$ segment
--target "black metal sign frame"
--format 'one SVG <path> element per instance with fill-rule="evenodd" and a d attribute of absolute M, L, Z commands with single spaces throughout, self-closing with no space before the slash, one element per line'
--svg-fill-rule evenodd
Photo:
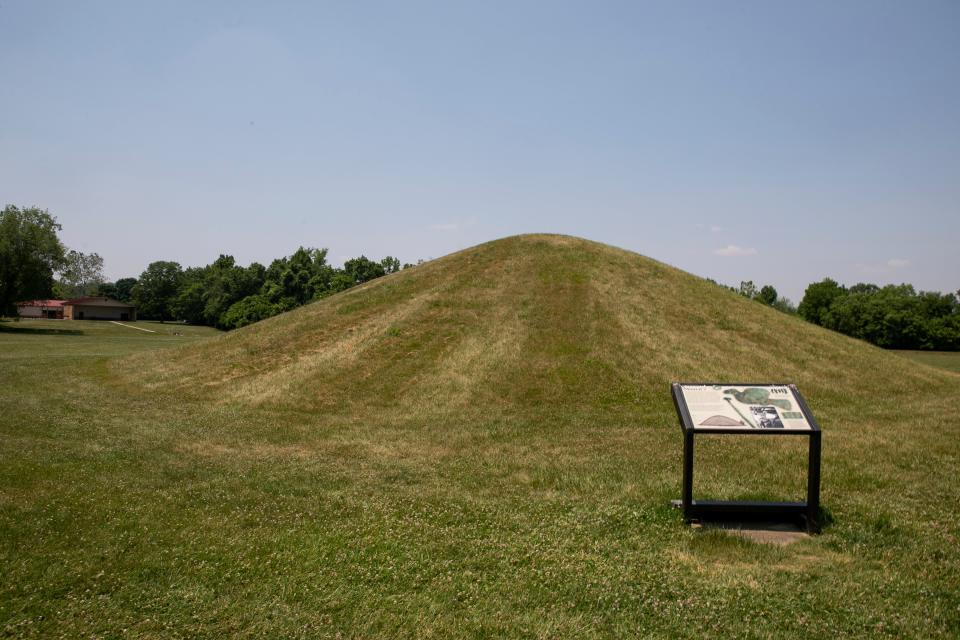
<path fill-rule="evenodd" d="M 720 383 L 676 382 L 671 384 L 671 391 L 684 439 L 682 500 L 674 502 L 675 506 L 681 507 L 687 522 L 703 519 L 782 520 L 801 521 L 809 533 L 818 533 L 820 529 L 819 517 L 821 461 L 821 430 L 795 384 L 759 383 Z M 808 437 L 808 469 L 806 502 L 771 502 L 709 501 L 693 500 L 694 453 L 694 435 L 699 434 L 760 435 L 798 435 Z M 751 429 L 714 427 L 707 429 L 697 429 L 691 417 L 682 389 L 682 385 L 746 387 L 784 387 L 790 390 L 810 427 L 809 429 Z"/>

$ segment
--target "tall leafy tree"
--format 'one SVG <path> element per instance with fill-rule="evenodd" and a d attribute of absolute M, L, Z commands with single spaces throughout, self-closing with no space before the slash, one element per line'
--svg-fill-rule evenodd
<path fill-rule="evenodd" d="M 101 296 L 112 298 L 126 303 L 130 303 L 132 299 L 132 289 L 137 283 L 136 278 L 122 278 L 114 282 L 106 282 L 98 285 L 96 293 Z"/>
<path fill-rule="evenodd" d="M 799 315 L 810 322 L 823 326 L 827 320 L 827 316 L 834 301 L 846 295 L 846 289 L 830 278 L 826 278 L 822 281 L 810 284 L 806 289 L 804 296 L 797 309 Z"/>
<path fill-rule="evenodd" d="M 221 255 L 216 261 L 207 267 L 204 280 L 205 291 L 203 315 L 206 324 L 222 327 L 222 317 L 233 304 L 244 298 L 259 293 L 265 278 L 265 268 L 256 262 L 245 268 L 238 266 L 232 256 Z"/>
<path fill-rule="evenodd" d="M 71 249 L 65 256 L 64 261 L 59 270 L 60 275 L 58 283 L 59 296 L 69 298 L 90 295 L 96 292 L 105 280 L 103 276 L 103 258 L 96 253 L 85 254 Z"/>
<path fill-rule="evenodd" d="M 362 255 L 360 257 L 347 260 L 344 264 L 344 270 L 351 278 L 355 284 L 360 284 L 385 275 L 385 270 L 383 265 L 367 258 Z"/>
<path fill-rule="evenodd" d="M 737 291 L 740 295 L 750 299 L 754 299 L 757 296 L 758 290 L 756 286 L 751 279 L 747 281 L 741 281 L 739 288 Z"/>
<path fill-rule="evenodd" d="M 960 340 L 960 303 L 953 294 L 942 294 L 934 292 L 916 292 L 911 284 L 879 286 L 872 285 L 857 285 L 849 290 L 846 295 L 836 298 L 825 315 L 824 326 L 885 348 L 902 349 L 956 349 Z"/>
<path fill-rule="evenodd" d="M 765 304 L 770 306 L 774 306 L 778 299 L 778 293 L 772 285 L 764 285 L 759 291 L 756 296 L 756 299 Z"/>
<path fill-rule="evenodd" d="M 204 314 L 206 290 L 202 276 L 203 268 L 188 268 L 184 272 L 176 295 L 170 303 L 170 307 L 172 316 L 191 324 L 206 324 L 206 319 Z"/>
<path fill-rule="evenodd" d="M 910 284 L 879 286 L 867 283 L 859 283 L 847 289 L 829 278 L 809 286 L 798 311 L 804 318 L 828 328 L 885 348 L 898 349 L 923 349 L 960 350 L 960 297 L 952 293 L 918 292 Z"/>
<path fill-rule="evenodd" d="M 382 259 L 380 263 L 384 270 L 385 274 L 390 274 L 395 273 L 401 270 L 401 263 L 399 259 L 392 256 L 388 256 Z"/>
<path fill-rule="evenodd" d="M 21 209 L 8 204 L 0 213 L 0 314 L 12 315 L 15 311 L 15 302 L 22 300 L 49 297 L 52 293 L 55 272 L 63 262 L 65 250 L 57 235 L 62 226 L 47 211 L 34 207 Z"/>
<path fill-rule="evenodd" d="M 327 264 L 327 249 L 299 247 L 293 254 L 273 261 L 268 268 L 256 263 L 241 268 L 230 255 L 221 255 L 210 265 L 183 270 L 175 263 L 152 263 L 134 288 L 135 302 L 139 304 L 141 317 L 170 318 L 227 329 L 238 328 L 347 289 L 360 283 L 400 270 L 401 262 L 390 255 L 378 262 L 362 256 L 347 261 L 341 270 Z M 113 285 L 103 285 L 102 291 L 114 291 Z M 175 282 L 172 295 L 169 285 Z M 121 281 L 116 282 L 118 295 Z"/>
<path fill-rule="evenodd" d="M 176 296 L 171 305 L 171 311 L 175 317 L 193 324 L 203 324 L 225 328 L 229 328 L 225 323 L 224 315 L 233 304 L 244 298 L 259 293 L 264 281 L 265 268 L 256 262 L 245 268 L 238 266 L 232 256 L 222 255 L 208 266 L 189 268 L 185 270 Z"/>
<path fill-rule="evenodd" d="M 224 327 L 230 329 L 240 328 L 267 318 L 282 312 L 278 306 L 270 302 L 267 297 L 259 294 L 246 297 L 232 305 L 224 315 L 221 322 Z"/>
<path fill-rule="evenodd" d="M 132 299 L 132 292 L 137 283 L 137 278 L 128 277 L 119 279 L 115 284 L 116 286 L 116 299 L 120 301 L 129 303 Z"/>
<path fill-rule="evenodd" d="M 168 320 L 174 318 L 173 303 L 177 295 L 183 276 L 183 271 L 180 264 L 172 261 L 158 261 L 150 264 L 140 277 L 132 292 L 134 303 L 138 308 L 138 314 L 144 318 L 163 320 Z"/>
<path fill-rule="evenodd" d="M 329 290 L 336 271 L 326 263 L 327 249 L 317 249 L 300 247 L 292 256 L 274 260 L 266 271 L 262 293 L 274 304 L 285 310 L 301 305 L 323 295 Z"/>

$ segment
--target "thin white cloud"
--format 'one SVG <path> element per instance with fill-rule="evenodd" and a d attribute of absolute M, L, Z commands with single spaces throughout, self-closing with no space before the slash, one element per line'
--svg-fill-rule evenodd
<path fill-rule="evenodd" d="M 710 228 L 711 231 L 715 233 L 721 232 L 723 229 L 721 226 L 717 225 L 712 225 Z"/>
<path fill-rule="evenodd" d="M 713 253 L 718 256 L 725 257 L 736 257 L 756 255 L 758 251 L 754 248 L 745 248 L 731 244 L 724 247 L 714 250 Z"/>
<path fill-rule="evenodd" d="M 904 268 L 910 266 L 910 261 L 907 259 L 897 258 L 893 258 L 887 261 L 887 266 L 893 269 Z"/>

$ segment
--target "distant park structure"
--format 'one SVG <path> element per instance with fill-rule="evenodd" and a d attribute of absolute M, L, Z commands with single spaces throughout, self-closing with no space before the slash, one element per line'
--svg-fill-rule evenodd
<path fill-rule="evenodd" d="M 24 318 L 61 319 L 74 320 L 105 320 L 136 321 L 136 306 L 103 296 L 87 296 L 66 300 L 36 300 L 24 301 L 16 303 L 18 316 Z"/>
<path fill-rule="evenodd" d="M 44 299 L 42 300 L 33 300 L 17 302 L 16 304 L 18 316 L 24 318 L 35 318 L 58 319 L 63 318 L 63 310 L 64 300 Z"/>
<path fill-rule="evenodd" d="M 82 297 L 64 301 L 62 318 L 76 320 L 109 320 L 136 321 L 136 307 L 120 301 L 106 297 Z"/>

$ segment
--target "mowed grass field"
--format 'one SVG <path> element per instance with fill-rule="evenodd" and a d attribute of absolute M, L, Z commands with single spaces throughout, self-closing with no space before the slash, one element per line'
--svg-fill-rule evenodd
<path fill-rule="evenodd" d="M 610 247 L 562 236 L 525 236 L 489 243 L 428 263 L 230 334 L 152 334 L 95 323 L 75 323 L 84 334 L 0 331 L 0 629 L 9 637 L 689 637 L 957 637 L 960 632 L 960 377 L 806 324 L 655 261 Z M 670 380 L 766 380 L 798 383 L 823 429 L 823 503 L 830 520 L 822 534 L 783 548 L 687 527 L 668 502 L 680 495 L 681 438 L 669 392 Z M 805 439 L 718 437 L 698 439 L 696 497 L 802 499 Z"/>
<path fill-rule="evenodd" d="M 960 352 L 915 351 L 903 350 L 896 353 L 922 363 L 941 368 L 958 373 L 960 373 Z"/>

